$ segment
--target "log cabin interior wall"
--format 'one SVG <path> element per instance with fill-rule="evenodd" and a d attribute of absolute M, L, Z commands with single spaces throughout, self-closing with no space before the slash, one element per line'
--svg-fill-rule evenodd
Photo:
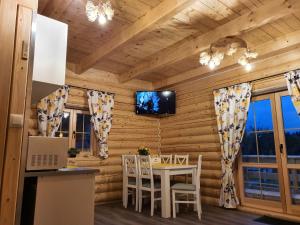
<path fill-rule="evenodd" d="M 100 160 L 99 158 L 91 156 L 88 157 L 80 156 L 75 159 L 69 159 L 69 165 L 83 167 L 91 167 L 100 169 L 100 174 L 96 175 L 95 198 L 95 202 L 108 202 L 121 199 L 122 193 L 122 181 L 121 154 L 135 154 L 139 146 L 147 146 L 151 148 L 153 154 L 157 154 L 160 146 L 159 129 L 159 119 L 155 118 L 142 117 L 135 115 L 134 98 L 134 92 L 142 86 L 148 89 L 152 89 L 152 83 L 144 81 L 132 81 L 125 85 L 118 82 L 117 77 L 113 74 L 96 70 L 90 70 L 79 76 L 68 71 L 66 83 L 72 85 L 67 103 L 67 107 L 88 110 L 87 96 L 85 88 L 111 92 L 115 93 L 115 105 L 113 113 L 113 125 L 110 133 L 108 142 L 109 152 L 109 158 L 105 160 Z M 36 106 L 33 104 L 30 123 L 30 135 L 37 135 L 37 121 Z M 93 147 L 93 151 L 97 148 L 96 143 Z"/>
<path fill-rule="evenodd" d="M 212 0 L 183 0 L 179 1 L 169 0 L 128 0 L 112 1 L 116 14 L 113 20 L 104 27 L 100 27 L 98 23 L 90 23 L 86 18 L 84 10 L 84 1 L 76 0 L 39 0 L 39 13 L 69 24 L 68 53 L 68 67 L 77 73 L 68 72 L 67 83 L 71 85 L 112 92 L 116 92 L 116 107 L 112 131 L 109 139 L 110 159 L 103 161 L 92 158 L 80 158 L 75 160 L 77 165 L 99 167 L 102 175 L 97 176 L 96 201 L 103 202 L 121 199 L 121 154 L 135 152 L 138 146 L 147 145 L 156 151 L 160 148 L 163 153 L 188 153 L 194 161 L 198 153 L 203 154 L 202 194 L 204 203 L 217 204 L 219 196 L 221 168 L 220 161 L 220 150 L 212 94 L 214 89 L 246 81 L 250 81 L 283 73 L 290 70 L 299 68 L 300 24 L 299 13 L 300 1 L 268 0 Z M 254 69 L 248 74 L 236 62 L 236 57 L 226 57 L 215 71 L 199 65 L 199 53 L 207 49 L 210 43 L 227 35 L 239 35 L 255 50 L 259 53 L 259 57 L 253 61 Z M 138 89 L 174 89 L 177 93 L 177 114 L 171 117 L 158 119 L 146 117 L 139 117 L 134 114 L 134 91 Z M 81 89 L 71 88 L 69 102 L 80 107 L 87 107 L 86 100 Z M 272 80 L 255 82 L 254 89 L 260 89 L 283 86 L 283 79 L 276 76 Z M 35 112 L 32 112 L 32 133 L 36 129 Z"/>

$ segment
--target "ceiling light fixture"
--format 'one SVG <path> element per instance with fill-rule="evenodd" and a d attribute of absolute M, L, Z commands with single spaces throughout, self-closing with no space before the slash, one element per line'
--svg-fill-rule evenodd
<path fill-rule="evenodd" d="M 250 60 L 255 58 L 258 56 L 258 52 L 252 51 L 247 47 L 247 42 L 242 39 L 236 36 L 227 36 L 229 37 L 222 38 L 215 42 L 210 45 L 210 47 L 209 51 L 203 52 L 200 53 L 200 57 L 199 62 L 201 65 L 205 65 L 207 66 L 212 70 L 219 66 L 225 55 L 230 56 L 234 55 L 234 54 L 238 53 L 241 55 L 238 59 L 238 63 L 243 66 L 247 72 L 251 71 L 252 67 L 251 63 L 250 65 Z"/>
<path fill-rule="evenodd" d="M 98 17 L 98 22 L 102 25 L 106 24 L 108 20 L 111 21 L 114 15 L 114 10 L 112 9 L 111 2 L 108 0 L 106 2 L 99 0 L 101 1 L 97 1 L 98 3 L 99 4 L 94 4 L 95 1 L 91 0 L 88 0 L 86 4 L 86 13 L 87 17 L 90 22 L 95 22 L 97 19 Z"/>

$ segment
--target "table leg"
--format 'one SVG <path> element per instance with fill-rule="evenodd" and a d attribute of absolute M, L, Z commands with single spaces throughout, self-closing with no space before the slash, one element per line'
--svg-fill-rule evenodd
<path fill-rule="evenodd" d="M 170 175 L 169 170 L 162 170 L 161 173 L 161 211 L 161 216 L 164 218 L 170 218 L 171 216 L 171 209 L 170 204 L 171 206 L 170 195 Z"/>

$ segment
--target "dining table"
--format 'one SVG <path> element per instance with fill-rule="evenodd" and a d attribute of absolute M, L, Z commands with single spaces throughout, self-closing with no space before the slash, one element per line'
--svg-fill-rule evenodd
<path fill-rule="evenodd" d="M 152 165 L 153 175 L 157 175 L 161 177 L 161 216 L 164 218 L 170 218 L 171 216 L 171 192 L 170 177 L 176 175 L 183 175 L 192 174 L 192 183 L 195 184 L 196 176 L 197 165 L 189 165 L 171 164 L 157 163 L 153 163 Z"/>

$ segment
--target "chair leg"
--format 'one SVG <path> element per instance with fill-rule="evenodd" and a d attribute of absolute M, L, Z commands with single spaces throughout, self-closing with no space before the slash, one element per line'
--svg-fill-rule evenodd
<path fill-rule="evenodd" d="M 139 190 L 139 211 L 141 214 L 142 210 L 142 198 L 143 200 L 142 195 L 142 190 Z"/>
<path fill-rule="evenodd" d="M 197 211 L 199 220 L 201 220 L 201 216 L 202 212 L 201 206 L 200 193 L 196 193 L 196 199 Z"/>
<path fill-rule="evenodd" d="M 126 189 L 124 199 L 124 203 L 123 204 L 126 209 L 128 206 L 128 187 L 126 187 Z"/>
<path fill-rule="evenodd" d="M 131 204 L 134 205 L 136 196 L 135 192 L 133 191 L 132 193 Z"/>
<path fill-rule="evenodd" d="M 154 214 L 154 191 L 151 191 L 151 216 L 155 215 Z"/>
<path fill-rule="evenodd" d="M 176 206 L 176 202 L 175 204 L 176 198 L 175 199 L 176 195 L 175 197 L 175 191 L 172 191 L 172 203 L 173 211 L 172 209 L 173 213 L 173 218 L 176 218 L 176 210 L 177 212 Z"/>
<path fill-rule="evenodd" d="M 139 203 L 138 205 L 139 199 L 139 193 L 137 192 L 139 192 L 138 188 L 136 188 L 136 192 L 134 193 L 136 193 L 135 200 L 135 211 L 138 211 L 138 209 Z"/>

